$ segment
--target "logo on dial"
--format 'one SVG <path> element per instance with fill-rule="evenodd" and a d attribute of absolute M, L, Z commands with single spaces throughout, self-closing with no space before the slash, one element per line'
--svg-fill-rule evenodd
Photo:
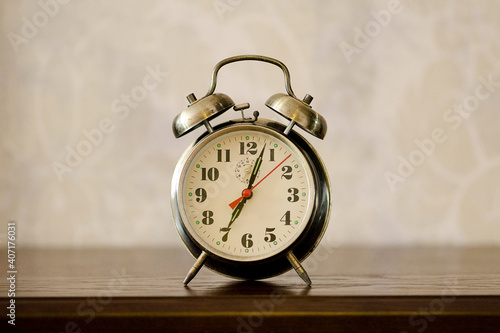
<path fill-rule="evenodd" d="M 251 159 L 247 157 L 241 160 L 237 163 L 235 168 L 235 172 L 237 179 L 246 184 L 248 183 L 252 172 L 255 161 L 255 159 Z M 259 175 L 260 171 L 260 169 L 257 174 L 257 176 Z"/>

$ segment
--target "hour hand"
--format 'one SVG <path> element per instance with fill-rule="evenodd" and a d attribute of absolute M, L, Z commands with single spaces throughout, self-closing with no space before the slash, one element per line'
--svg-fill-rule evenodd
<path fill-rule="evenodd" d="M 247 198 L 243 198 L 234 209 L 229 223 L 227 227 L 221 228 L 220 229 L 221 232 L 225 232 L 225 233 L 222 238 L 222 241 L 226 242 L 228 238 L 228 234 L 231 229 L 231 226 L 236 219 L 240 214 L 243 207 L 245 203 Z"/>

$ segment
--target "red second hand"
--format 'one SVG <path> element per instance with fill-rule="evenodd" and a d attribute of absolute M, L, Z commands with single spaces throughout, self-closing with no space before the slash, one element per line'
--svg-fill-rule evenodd
<path fill-rule="evenodd" d="M 243 198 L 244 196 L 248 198 L 251 194 L 251 191 L 256 187 L 266 178 L 273 172 L 291 156 L 291 154 L 290 154 L 283 160 L 265 176 L 256 184 L 250 189 L 248 190 L 249 189 L 244 190 L 244 195 L 243 195 L 234 201 L 229 204 L 230 208 L 234 210 L 234 209 L 239 203 Z"/>

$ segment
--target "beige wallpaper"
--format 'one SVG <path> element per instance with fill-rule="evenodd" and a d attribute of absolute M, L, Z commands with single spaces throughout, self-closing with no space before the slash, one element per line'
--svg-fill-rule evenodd
<path fill-rule="evenodd" d="M 200 129 L 176 141 L 171 130 L 172 119 L 188 105 L 185 96 L 192 92 L 202 97 L 209 87 L 212 68 L 220 59 L 239 54 L 262 54 L 282 60 L 290 69 L 293 89 L 299 97 L 307 93 L 315 97 L 311 105 L 326 118 L 329 128 L 324 142 L 304 134 L 324 158 L 333 186 L 333 210 L 325 242 L 331 245 L 375 244 L 464 245 L 500 244 L 500 3 L 496 1 L 254 1 L 230 0 L 184 1 L 95 1 L 44 0 L 38 1 L 2 1 L 0 5 L 1 36 L 0 47 L 0 220 L 4 226 L 0 233 L 4 242 L 8 221 L 17 220 L 19 246 L 138 246 L 161 245 L 183 246 L 170 218 L 170 183 L 175 163 L 189 143 L 202 133 Z M 261 118 L 280 119 L 263 105 L 268 96 L 285 90 L 280 70 L 264 63 L 237 63 L 221 70 L 217 91 L 230 95 L 237 103 L 250 102 L 252 110 L 261 110 Z M 222 119 L 237 117 L 231 110 Z"/>

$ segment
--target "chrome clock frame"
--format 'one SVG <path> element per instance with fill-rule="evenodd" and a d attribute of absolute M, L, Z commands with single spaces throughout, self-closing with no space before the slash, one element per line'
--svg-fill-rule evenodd
<path fill-rule="evenodd" d="M 238 279 L 263 279 L 281 274 L 293 268 L 297 269 L 295 265 L 291 265 L 291 261 L 296 260 L 299 264 L 309 256 L 318 245 L 327 227 L 328 223 L 331 205 L 330 194 L 330 184 L 326 168 L 314 148 L 297 132 L 289 129 L 286 135 L 287 127 L 280 123 L 264 119 L 260 119 L 252 122 L 244 121 L 231 121 L 221 124 L 206 132 L 189 147 L 182 156 L 176 166 L 172 182 L 171 205 L 172 214 L 178 233 L 192 255 L 199 260 L 201 264 L 218 273 Z M 316 193 L 314 197 L 312 211 L 306 226 L 296 240 L 281 252 L 268 258 L 254 261 L 242 261 L 226 259 L 212 252 L 197 241 L 190 233 L 186 225 L 189 221 L 184 221 L 181 213 L 183 208 L 181 194 L 181 176 L 188 160 L 197 150 L 199 143 L 206 139 L 210 140 L 212 136 L 222 130 L 231 127 L 243 127 L 239 124 L 244 124 L 245 129 L 253 129 L 257 131 L 264 129 L 272 131 L 283 141 L 290 141 L 304 157 L 312 174 L 312 180 Z"/>

